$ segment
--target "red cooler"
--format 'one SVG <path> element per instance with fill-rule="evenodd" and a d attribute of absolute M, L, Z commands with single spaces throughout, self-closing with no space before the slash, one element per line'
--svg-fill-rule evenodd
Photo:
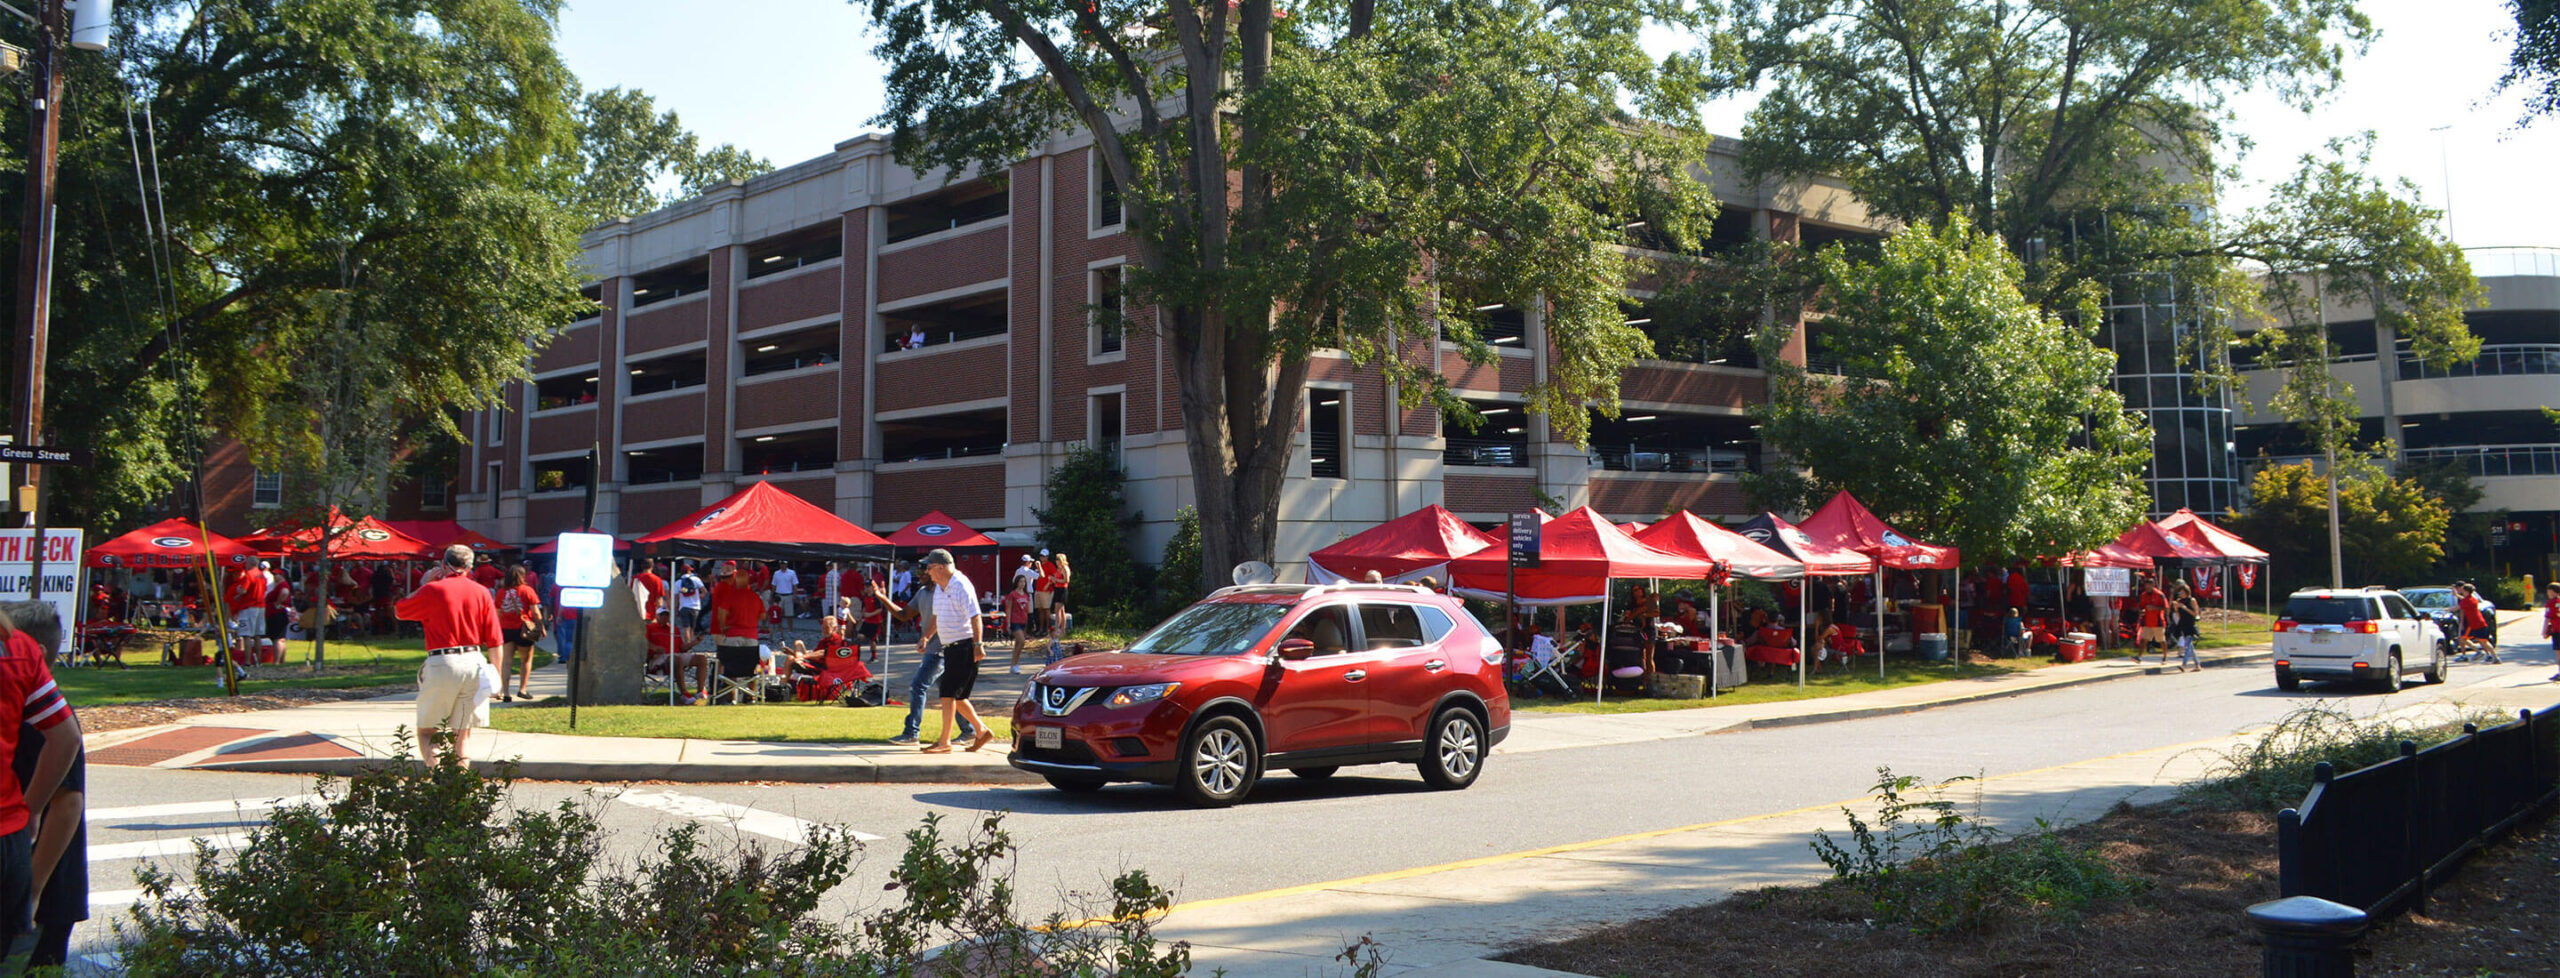
<path fill-rule="evenodd" d="M 2062 662 L 2078 662 L 2087 660 L 2095 654 L 2096 637 L 2092 633 L 2072 632 L 2063 636 L 2059 644 L 2057 659 Z"/>

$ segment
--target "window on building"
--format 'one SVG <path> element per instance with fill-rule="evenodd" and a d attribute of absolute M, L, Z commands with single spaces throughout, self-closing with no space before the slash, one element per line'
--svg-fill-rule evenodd
<path fill-rule="evenodd" d="M 961 184 L 930 194 L 891 205 L 886 209 L 886 243 L 895 243 L 944 231 L 1003 218 L 1009 214 L 1009 195 L 1005 187 L 991 180 L 982 179 Z"/>
<path fill-rule="evenodd" d="M 753 475 L 799 472 L 832 471 L 837 460 L 837 430 L 833 428 L 746 437 L 738 440 L 743 473 Z"/>
<path fill-rule="evenodd" d="M 272 508 L 282 506 L 284 489 L 282 473 L 255 471 L 253 476 L 252 497 L 252 506 L 256 508 Z"/>
<path fill-rule="evenodd" d="M 636 308 L 708 291 L 709 267 L 708 258 L 699 258 L 632 276 L 632 302 Z"/>
<path fill-rule="evenodd" d="M 453 481 L 437 476 L 430 476 L 423 479 L 420 484 L 420 505 L 422 509 L 439 511 L 449 509 Z"/>
<path fill-rule="evenodd" d="M 582 490 L 590 484 L 592 473 L 587 457 L 580 455 L 532 462 L 531 467 L 532 474 L 531 487 L 533 493 Z"/>
<path fill-rule="evenodd" d="M 651 394 L 703 386 L 707 376 L 707 355 L 702 351 L 698 351 L 632 362 L 628 367 L 629 390 L 632 395 Z"/>
<path fill-rule="evenodd" d="M 1654 360 L 1756 368 L 1761 364 L 1751 342 L 1758 320 L 1717 322 L 1710 310 L 1667 298 L 1641 299 L 1631 297 L 1620 302 L 1624 322 L 1644 332 L 1654 346 Z"/>
<path fill-rule="evenodd" d="M 762 240 L 749 245 L 746 254 L 748 280 L 838 259 L 843 255 L 843 237 L 840 224 L 831 222 Z"/>
<path fill-rule="evenodd" d="M 1524 349 L 1526 330 L 1526 310 L 1510 303 L 1495 303 L 1478 307 L 1476 311 L 1484 318 L 1477 328 L 1478 336 L 1484 343 L 1510 349 Z"/>
<path fill-rule="evenodd" d="M 1092 297 L 1092 307 L 1089 311 L 1092 335 L 1091 354 L 1098 357 L 1122 353 L 1124 349 L 1124 336 L 1126 327 L 1122 285 L 1123 270 L 1119 265 L 1091 270 L 1088 294 Z"/>
<path fill-rule="evenodd" d="M 1615 420 L 1592 414 L 1589 445 L 1594 459 L 1600 468 L 1620 471 L 1737 474 L 1756 470 L 1760 447 L 1753 422 L 1746 417 L 1627 409 Z"/>
<path fill-rule="evenodd" d="M 583 286 L 579 293 L 588 305 L 580 318 L 591 318 L 600 316 L 606 304 L 602 283 L 594 283 Z"/>
<path fill-rule="evenodd" d="M 596 400 L 600 378 L 597 374 L 586 372 L 574 372 L 537 381 L 535 387 L 535 410 L 547 410 L 589 404 Z"/>
<path fill-rule="evenodd" d="M 989 408 L 880 423 L 882 462 L 894 462 L 1001 455 L 1007 442 L 1007 418 L 1004 408 Z"/>
<path fill-rule="evenodd" d="M 916 349 L 1002 334 L 1008 331 L 1008 290 L 1001 289 L 882 313 L 884 339 L 883 352 Z"/>
<path fill-rule="evenodd" d="M 751 377 L 764 374 L 837 363 L 841 360 L 841 327 L 837 322 L 818 326 L 739 341 L 742 376 Z"/>
<path fill-rule="evenodd" d="M 627 484 L 642 485 L 700 480 L 704 467 L 704 445 L 693 444 L 631 450 L 624 453 L 624 468 Z"/>
<path fill-rule="evenodd" d="M 1339 390 L 1315 388 L 1309 390 L 1308 454 L 1310 478 L 1344 479 L 1345 469 L 1346 392 Z"/>
<path fill-rule="evenodd" d="M 1120 225 L 1123 221 L 1121 194 L 1115 180 L 1099 154 L 1095 152 L 1090 159 L 1090 172 L 1094 173 L 1093 229 L 1100 230 Z"/>
<path fill-rule="evenodd" d="M 1524 467 L 1528 465 L 1528 420 L 1521 405 L 1515 403 L 1469 400 L 1464 403 L 1482 418 L 1480 425 L 1470 431 L 1467 418 L 1455 412 L 1447 413 L 1442 420 L 1445 437 L 1444 464 L 1450 466 L 1481 467 Z"/>
<path fill-rule="evenodd" d="M 1124 428 L 1123 395 L 1117 391 L 1091 394 L 1089 404 L 1088 441 L 1095 450 L 1117 457 L 1121 449 Z"/>

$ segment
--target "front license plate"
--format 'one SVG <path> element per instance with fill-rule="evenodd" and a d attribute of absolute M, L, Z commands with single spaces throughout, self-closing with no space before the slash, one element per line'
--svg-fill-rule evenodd
<path fill-rule="evenodd" d="M 2332 644 L 2333 640 L 2331 636 L 2320 634 L 2314 634 L 2309 636 L 2310 644 L 2317 645 L 2325 645 Z"/>
<path fill-rule="evenodd" d="M 1039 749 L 1048 750 L 1057 750 L 1063 747 L 1063 733 L 1062 728 L 1043 726 L 1033 728 L 1034 746 Z"/>

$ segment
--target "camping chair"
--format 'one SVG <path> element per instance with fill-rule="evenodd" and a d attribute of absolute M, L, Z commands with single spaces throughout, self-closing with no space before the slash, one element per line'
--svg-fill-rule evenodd
<path fill-rule="evenodd" d="M 1518 656 L 1519 670 L 1512 683 L 1521 695 L 1536 697 L 1551 695 L 1569 699 L 1575 697 L 1573 678 L 1579 668 L 1580 654 L 1578 645 L 1560 650 L 1544 664 L 1523 653 Z"/>

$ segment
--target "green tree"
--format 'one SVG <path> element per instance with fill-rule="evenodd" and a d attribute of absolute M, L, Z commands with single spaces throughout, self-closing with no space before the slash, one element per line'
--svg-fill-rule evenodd
<path fill-rule="evenodd" d="M 1166 545 L 1156 572 L 1157 591 L 1156 612 L 1168 615 L 1190 604 L 1202 595 L 1201 538 L 1198 510 L 1186 505 L 1177 512 L 1175 532 Z"/>
<path fill-rule="evenodd" d="M 1655 62 L 1638 42 L 1648 26 L 1700 27 L 1704 14 L 1685 0 L 1588 0 L 1567 4 L 1379 4 L 1373 0 L 1051 3 L 1028 0 L 867 0 L 890 76 L 884 113 L 898 158 L 918 170 L 997 174 L 1067 128 L 1090 134 L 1100 166 L 1122 191 L 1136 262 L 1126 284 L 1170 353 L 1203 533 L 1203 581 L 1239 561 L 1273 557 L 1279 501 L 1312 353 L 1329 347 L 1384 372 L 1403 403 L 1457 407 L 1428 352 L 1438 337 L 1487 362 L 1478 307 L 1542 299 L 1553 364 L 1528 397 L 1568 437 L 1587 431 L 1586 404 L 1613 410 L 1620 372 L 1649 345 L 1618 311 L 1625 285 L 1645 268 L 1622 249 L 1638 220 L 1679 247 L 1696 240 L 1713 203 L 1695 174 L 1708 144 L 1695 116 L 1698 64 L 1688 56 Z"/>
<path fill-rule="evenodd" d="M 2104 542 L 2141 516 L 2145 503 L 2138 477 L 2149 451 L 2149 435 L 2108 385 L 2113 357 L 2091 344 L 2090 316 L 2071 321 L 2040 310 L 2019 292 L 2020 267 L 1994 237 L 1977 233 L 1959 215 L 1942 227 L 1911 227 L 1892 236 L 1875 262 L 1857 262 L 1836 250 L 1818 256 L 1819 303 L 1846 377 L 1816 376 L 1775 356 L 1789 330 L 1768 330 L 1759 339 L 1771 368 L 1772 399 L 1763 413 L 1763 440 L 1810 470 L 1778 465 L 1748 479 L 1754 495 L 1780 506 L 1805 509 L 1836 491 L 1847 490 L 1882 515 L 1983 560 L 2048 555 Z"/>
<path fill-rule="evenodd" d="M 2560 0 L 2508 0 L 2517 24 L 2516 46 L 2511 56 L 2510 65 L 2500 84 L 2501 89 L 2524 87 L 2527 100 L 2525 122 L 2529 124 L 2535 117 L 2560 112 Z"/>
<path fill-rule="evenodd" d="M 651 211 L 738 179 L 744 179 L 770 171 L 772 164 L 729 143 L 703 150 L 698 137 L 684 128 L 675 111 L 658 112 L 653 98 L 640 90 L 615 87 L 581 95 L 576 107 L 574 154 L 558 172 L 562 202 L 587 225 Z"/>
<path fill-rule="evenodd" d="M 2371 467 L 2342 465 L 2338 484 L 2342 579 L 2350 586 L 2422 579 L 2441 557 L 2451 511 L 2415 480 L 2390 477 Z M 2232 530 L 2271 552 L 2271 573 L 2281 573 L 2294 582 L 2326 583 L 2328 526 L 2327 481 L 2311 462 L 2262 468 L 2252 480 L 2250 512 L 2232 518 Z"/>
<path fill-rule="evenodd" d="M 2489 541 L 2493 527 L 2506 521 L 2507 510 L 2473 511 L 2485 498 L 2485 492 L 2464 460 L 2451 459 L 2421 464 L 2403 464 L 2400 477 L 2416 483 L 2428 496 L 2443 504 L 2449 515 L 2438 578 L 2461 577 L 2473 573 L 2491 576 L 2495 573 Z"/>
<path fill-rule="evenodd" d="M 1049 474 L 1046 484 L 1047 508 L 1033 511 L 1040 524 L 1037 537 L 1043 548 L 1069 556 L 1076 605 L 1084 611 L 1119 613 L 1144 607 L 1146 594 L 1138 586 L 1140 574 L 1129 543 L 1142 517 L 1128 508 L 1125 491 L 1126 474 L 1114 454 L 1083 447 L 1073 448 Z"/>

